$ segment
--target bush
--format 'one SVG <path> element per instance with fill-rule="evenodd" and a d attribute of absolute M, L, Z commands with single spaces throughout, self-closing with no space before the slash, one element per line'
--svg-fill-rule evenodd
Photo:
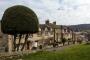
<path fill-rule="evenodd" d="M 65 44 L 66 40 L 64 37 L 62 40 L 63 46 Z"/>
<path fill-rule="evenodd" d="M 29 8 L 24 6 L 18 5 L 16 6 L 11 7 L 7 9 L 5 10 L 7 11 L 5 11 L 1 21 L 1 28 L 2 32 L 8 34 L 6 33 L 10 34 L 21 33 L 23 34 L 28 33 L 34 33 L 38 32 L 38 28 L 39 24 L 38 19 L 35 13 Z"/>

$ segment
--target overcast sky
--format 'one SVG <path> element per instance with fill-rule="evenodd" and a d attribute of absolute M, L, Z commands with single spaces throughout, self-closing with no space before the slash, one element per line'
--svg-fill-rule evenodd
<path fill-rule="evenodd" d="M 6 8 L 7 9 L 9 7 L 16 5 L 24 5 L 34 10 L 36 13 L 39 19 L 40 23 L 44 23 L 46 19 L 50 19 L 51 22 L 56 21 L 58 25 L 59 24 L 68 25 L 79 24 L 83 24 L 90 23 L 90 0 L 0 0 L 0 19 L 2 19 L 2 16 Z"/>

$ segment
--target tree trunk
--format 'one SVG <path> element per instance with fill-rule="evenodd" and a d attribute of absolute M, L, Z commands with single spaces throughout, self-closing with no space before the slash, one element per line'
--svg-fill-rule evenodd
<path fill-rule="evenodd" d="M 61 24 L 61 42 L 62 40 L 63 42 L 63 26 Z M 64 46 L 64 43 L 62 42 L 63 43 Z"/>
<path fill-rule="evenodd" d="M 14 42 L 13 40 L 14 48 L 14 52 L 16 48 L 16 40 L 17 34 L 14 34 Z"/>
<path fill-rule="evenodd" d="M 54 29 L 54 42 L 53 47 L 57 47 L 55 45 L 56 42 L 55 37 L 55 27 Z"/>
<path fill-rule="evenodd" d="M 30 35 L 26 34 L 25 41 L 21 49 L 22 52 L 27 42 L 28 36 Z"/>
<path fill-rule="evenodd" d="M 74 32 L 73 30 L 72 32 L 72 41 L 74 45 L 75 43 Z"/>
<path fill-rule="evenodd" d="M 29 48 L 30 42 L 27 42 L 27 50 L 31 49 Z"/>
<path fill-rule="evenodd" d="M 19 42 L 17 48 L 17 52 L 19 49 L 22 36 L 22 34 L 20 34 L 19 37 Z"/>

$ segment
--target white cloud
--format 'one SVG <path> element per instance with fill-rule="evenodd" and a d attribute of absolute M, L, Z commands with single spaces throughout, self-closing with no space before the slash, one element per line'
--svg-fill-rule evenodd
<path fill-rule="evenodd" d="M 18 5 L 24 5 L 29 7 L 35 11 L 38 16 L 40 23 L 44 23 L 46 19 L 50 19 L 51 21 L 55 21 L 56 19 L 58 25 L 59 24 L 68 24 L 66 25 L 73 24 L 79 24 L 86 23 L 90 23 L 90 19 L 89 21 L 90 17 L 90 0 L 0 0 L 0 10 L 1 14 L 0 12 L 0 18 L 1 18 L 5 10 L 6 9 L 11 6 L 16 5 L 20 4 Z"/>

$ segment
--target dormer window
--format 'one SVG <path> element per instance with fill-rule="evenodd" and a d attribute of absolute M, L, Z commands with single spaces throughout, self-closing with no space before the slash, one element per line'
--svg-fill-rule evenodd
<path fill-rule="evenodd" d="M 45 30 L 45 34 L 47 37 L 48 33 L 48 30 L 46 26 Z"/>
<path fill-rule="evenodd" d="M 53 33 L 53 29 L 51 27 L 51 31 L 50 32 L 52 36 Z"/>

